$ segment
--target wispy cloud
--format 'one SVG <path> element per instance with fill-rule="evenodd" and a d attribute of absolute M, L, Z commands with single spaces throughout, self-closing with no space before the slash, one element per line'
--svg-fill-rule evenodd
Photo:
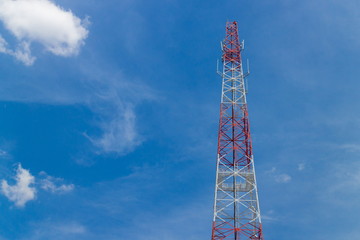
<path fill-rule="evenodd" d="M 298 163 L 298 171 L 302 171 L 305 170 L 306 165 L 304 163 L 300 163 L 299 165 Z"/>
<path fill-rule="evenodd" d="M 40 175 L 41 177 L 45 177 L 44 178 L 39 180 L 39 182 L 40 188 L 46 191 L 48 191 L 52 193 L 61 194 L 67 193 L 73 191 L 75 187 L 74 184 L 64 184 L 64 179 L 60 178 L 53 177 L 48 175 L 44 172 L 41 172 Z"/>
<path fill-rule="evenodd" d="M 354 153 L 360 153 L 360 144 L 352 143 L 349 143 L 345 144 L 337 145 L 337 147 L 346 151 Z"/>
<path fill-rule="evenodd" d="M 345 164 L 338 164 L 340 163 L 331 164 L 329 169 L 332 173 L 332 179 L 334 179 L 333 183 L 327 186 L 328 193 L 337 195 L 338 194 L 342 195 L 345 194 L 352 194 L 356 195 L 356 194 L 360 188 L 360 163 L 357 161 L 352 161 Z"/>
<path fill-rule="evenodd" d="M 64 71 L 70 72 L 68 77 L 52 77 L 55 69 L 37 77 L 31 75 L 19 77 L 14 73 L 9 74 L 10 81 L 4 81 L 0 90 L 0 100 L 21 102 L 25 103 L 30 102 L 59 105 L 71 105 L 80 104 L 89 108 L 94 114 L 94 119 L 88 120 L 101 130 L 101 132 L 84 132 L 84 134 L 94 146 L 91 152 L 98 154 L 111 153 L 123 155 L 133 150 L 145 140 L 137 127 L 137 120 L 136 107 L 145 100 L 154 99 L 153 91 L 142 81 L 137 80 L 135 76 L 127 76 L 117 69 L 109 69 L 109 63 L 102 64 L 95 51 L 91 51 L 92 57 L 91 61 L 82 59 Z M 16 1 L 6 0 L 0 0 L 0 19 L 4 24 L 5 28 L 14 36 L 17 42 L 15 47 L 11 47 L 11 40 L 5 33 L 0 39 L 0 52 L 12 55 L 29 66 L 36 60 L 31 51 L 34 42 L 38 46 L 42 46 L 46 51 L 59 56 L 72 56 L 78 53 L 88 35 L 88 20 L 82 20 L 70 10 L 66 10 L 49 0 L 20 0 Z M 58 76 L 63 75 L 62 71 Z"/>
<path fill-rule="evenodd" d="M 121 105 L 114 108 L 115 111 L 113 116 L 107 121 L 99 123 L 101 128 L 102 128 L 103 132 L 99 137 L 90 136 L 86 135 L 93 144 L 102 152 L 109 153 L 114 152 L 120 154 L 130 152 L 137 146 L 142 143 L 142 138 L 136 130 L 136 116 L 134 111 L 134 107 L 130 105 L 124 106 Z"/>
<path fill-rule="evenodd" d="M 65 57 L 75 55 L 79 52 L 81 46 L 83 45 L 88 33 L 86 26 L 88 22 L 85 18 L 84 22 L 76 16 L 71 11 L 67 11 L 56 5 L 52 1 L 46 0 L 0 0 L 0 19 L 3 23 L 5 27 L 17 40 L 17 46 L 15 50 L 10 49 L 8 44 L 4 38 L 0 37 L 0 52 L 14 56 L 18 60 L 22 62 L 26 65 L 32 65 L 35 59 L 30 50 L 32 41 L 42 45 L 46 51 L 56 55 Z"/>
<path fill-rule="evenodd" d="M 8 157 L 9 156 L 8 152 L 2 149 L 0 149 L 0 157 L 3 158 Z"/>
<path fill-rule="evenodd" d="M 26 237 L 20 239 L 27 240 L 33 240 L 50 239 L 54 240 L 73 239 L 86 239 L 83 237 L 87 235 L 88 229 L 82 224 L 78 222 L 72 221 L 62 222 L 58 222 L 45 221 L 33 224 L 32 231 L 28 233 Z"/>
<path fill-rule="evenodd" d="M 122 155 L 132 151 L 145 140 L 139 132 L 137 128 L 137 124 L 136 107 L 145 101 L 154 101 L 157 97 L 155 91 L 142 82 L 135 79 L 128 78 L 121 73 L 104 73 L 104 71 L 96 68 L 92 70 L 84 69 L 84 73 L 88 78 L 87 86 L 90 90 L 89 101 L 82 102 L 98 115 L 97 123 L 103 132 L 99 135 L 95 136 L 86 133 L 85 136 L 94 144 L 97 153 L 114 153 Z"/>
<path fill-rule="evenodd" d="M 70 75 L 68 79 L 58 78 L 50 78 L 45 80 L 42 78 L 31 79 L 31 81 L 23 82 L 23 79 L 15 77 L 10 81 L 2 82 L 4 88 L 0 89 L 0 100 L 27 103 L 34 103 L 47 104 L 55 106 L 60 105 L 82 105 L 89 109 L 93 114 L 93 118 L 86 120 L 101 131 L 83 132 L 83 135 L 95 146 L 89 151 L 98 154 L 114 153 L 118 155 L 123 155 L 132 151 L 145 140 L 138 128 L 136 108 L 141 104 L 148 101 L 155 101 L 158 97 L 158 93 L 144 82 L 133 77 L 127 76 L 117 69 L 110 69 L 105 65 L 96 66 L 92 63 L 81 62 L 75 66 L 76 75 Z M 1 89 L 8 89 L 7 91 Z"/>
<path fill-rule="evenodd" d="M 271 176 L 275 181 L 275 182 L 280 183 L 287 183 L 291 181 L 292 179 L 292 178 L 289 174 L 285 173 L 282 173 L 278 171 L 276 167 L 272 167 L 271 170 L 267 171 L 267 174 Z"/>
<path fill-rule="evenodd" d="M 22 42 L 17 46 L 16 50 L 11 50 L 8 46 L 8 44 L 6 40 L 0 35 L 0 53 L 3 53 L 14 56 L 17 59 L 22 62 L 26 65 L 31 65 L 34 63 L 35 59 L 35 57 L 31 56 L 30 45 L 28 42 Z"/>
<path fill-rule="evenodd" d="M 287 183 L 291 181 L 292 177 L 290 175 L 286 174 L 280 174 L 275 176 L 275 181 L 279 183 Z"/>
<path fill-rule="evenodd" d="M 275 212 L 274 210 L 270 210 L 265 213 L 263 212 L 261 217 L 262 219 L 263 220 L 272 222 L 277 221 L 279 220 L 277 216 L 275 216 Z"/>

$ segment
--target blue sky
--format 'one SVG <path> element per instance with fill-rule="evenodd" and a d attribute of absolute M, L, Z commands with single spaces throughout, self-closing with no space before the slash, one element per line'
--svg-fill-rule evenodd
<path fill-rule="evenodd" d="M 360 23 L 360 2 L 353 0 L 326 0 L 304 1 L 282 0 L 267 1 L 163 0 L 156 1 L 134 0 L 75 1 L 65 0 L 19 0 L 17 5 L 11 0 L 0 0 L 0 176 L 1 182 L 0 211 L 0 240 L 84 239 L 133 240 L 189 240 L 210 239 L 211 227 L 221 80 L 216 74 L 216 61 L 221 55 L 219 42 L 224 38 L 226 20 L 238 20 L 241 38 L 245 40 L 244 58 L 249 58 L 251 69 L 248 100 L 264 232 L 266 240 L 304 239 L 321 240 L 355 239 L 359 235 L 360 131 L 359 89 Z M 27 20 L 25 25 L 18 18 Z"/>

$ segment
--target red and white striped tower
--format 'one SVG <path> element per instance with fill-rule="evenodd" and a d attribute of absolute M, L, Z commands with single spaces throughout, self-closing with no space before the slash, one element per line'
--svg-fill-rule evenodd
<path fill-rule="evenodd" d="M 222 44 L 223 55 L 222 56 L 223 68 L 220 74 L 222 77 L 222 92 L 220 112 L 220 122 L 218 138 L 218 149 L 214 212 L 212 235 L 212 240 L 263 240 L 261 220 L 258 197 L 251 138 L 250 133 L 248 113 L 246 98 L 245 80 L 246 74 L 243 73 L 241 54 L 244 44 L 239 41 L 237 22 L 228 22 L 226 25 L 226 36 Z"/>

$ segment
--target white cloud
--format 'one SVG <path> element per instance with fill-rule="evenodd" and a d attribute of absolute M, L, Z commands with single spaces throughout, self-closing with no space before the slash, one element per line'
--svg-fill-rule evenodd
<path fill-rule="evenodd" d="M 7 51 L 7 46 L 8 44 L 4 38 L 0 35 L 0 52 L 2 53 L 6 53 Z"/>
<path fill-rule="evenodd" d="M 68 240 L 83 238 L 88 232 L 87 228 L 83 224 L 76 222 L 72 221 L 62 222 L 53 222 L 45 221 L 43 222 L 35 223 L 32 227 L 32 231 L 26 234 L 26 237 L 19 239 L 34 240 L 49 239 L 53 240 L 57 240 L 70 239 Z"/>
<path fill-rule="evenodd" d="M 48 175 L 44 172 L 41 172 L 39 177 L 37 178 L 31 174 L 29 170 L 22 168 L 21 164 L 19 164 L 16 172 L 15 181 L 16 181 L 14 185 L 9 185 L 8 180 L 2 180 L 0 188 L 0 192 L 18 207 L 24 207 L 28 201 L 34 200 L 39 189 L 40 188 L 45 191 L 55 194 L 62 194 L 67 193 L 73 191 L 75 187 L 74 184 L 64 184 L 64 179 L 60 178 L 53 177 Z"/>
<path fill-rule="evenodd" d="M 264 214 L 263 212 L 261 218 L 263 219 L 261 220 L 270 221 L 277 221 L 279 220 L 278 217 L 274 216 L 275 215 L 275 211 L 274 210 L 270 210 L 268 211 Z"/>
<path fill-rule="evenodd" d="M 356 194 L 358 191 L 360 187 L 360 163 L 356 160 L 357 161 L 347 162 L 347 164 L 340 164 L 336 163 L 331 165 L 331 170 L 333 181 L 334 179 L 333 183 L 328 186 L 328 192 L 336 194 L 341 197 L 344 193 L 347 194 Z"/>
<path fill-rule="evenodd" d="M 9 156 L 8 152 L 2 149 L 0 149 L 0 156 L 1 158 L 8 157 L 9 157 Z"/>
<path fill-rule="evenodd" d="M 133 107 L 128 106 L 123 109 L 118 109 L 116 114 L 112 118 L 112 119 L 101 124 L 101 128 L 103 129 L 103 133 L 100 137 L 96 138 L 87 136 L 93 144 L 99 148 L 103 152 L 107 153 L 114 152 L 120 154 L 126 153 L 131 151 L 142 142 L 140 137 L 136 130 L 135 121 L 136 123 L 136 116 Z"/>
<path fill-rule="evenodd" d="M 26 65 L 29 66 L 33 64 L 35 62 L 36 58 L 31 55 L 30 44 L 29 42 L 22 41 L 16 49 L 15 51 L 9 50 L 8 49 L 8 54 L 12 55 L 13 56 L 17 59 L 22 62 Z"/>
<path fill-rule="evenodd" d="M 349 144 L 343 144 L 338 146 L 339 148 L 352 153 L 359 153 L 360 151 L 360 144 L 357 144 L 351 143 Z"/>
<path fill-rule="evenodd" d="M 35 60 L 31 53 L 30 46 L 32 42 L 36 42 L 42 45 L 48 51 L 56 55 L 65 57 L 75 55 L 78 53 L 88 34 L 86 27 L 88 20 L 83 21 L 76 16 L 70 11 L 66 11 L 49 0 L 0 0 L 0 19 L 8 31 L 12 33 L 18 41 L 18 46 L 15 51 L 8 48 L 8 43 L 0 36 L 0 52 L 14 56 L 20 61 L 27 65 L 31 65 Z"/>
<path fill-rule="evenodd" d="M 67 224 L 59 225 L 55 226 L 54 229 L 62 233 L 69 234 L 83 234 L 87 232 L 86 227 L 78 223 L 69 223 L 71 224 Z"/>
<path fill-rule="evenodd" d="M 265 172 L 272 177 L 278 183 L 287 183 L 291 181 L 292 179 L 292 177 L 288 174 L 279 172 L 276 167 L 273 167 L 269 170 Z"/>
<path fill-rule="evenodd" d="M 74 184 L 63 184 L 64 179 L 60 178 L 56 178 L 48 175 L 44 172 L 39 173 L 46 178 L 39 180 L 40 187 L 44 190 L 53 193 L 61 194 L 66 193 L 73 191 L 75 187 Z"/>
<path fill-rule="evenodd" d="M 84 134 L 95 147 L 95 151 L 99 154 L 104 153 L 114 153 L 119 155 L 123 155 L 132 151 L 143 142 L 144 139 L 139 132 L 137 127 L 136 106 L 144 101 L 155 100 L 158 98 L 156 92 L 145 84 L 135 79 L 129 79 L 121 73 L 111 74 L 106 73 L 96 67 L 85 69 L 85 73 L 89 80 L 87 83 L 91 83 L 91 89 L 87 93 L 92 91 L 92 95 L 85 98 L 90 100 L 84 103 L 97 115 L 96 123 L 102 131 L 100 134 Z"/>
<path fill-rule="evenodd" d="M 44 79 L 42 78 L 29 78 L 32 79 L 12 77 L 11 81 L 3 81 L 0 90 L 0 100 L 5 101 L 28 103 L 37 103 L 55 105 L 81 105 L 87 107 L 95 116 L 90 122 L 101 131 L 97 132 L 85 132 L 83 133 L 94 146 L 89 152 L 98 154 L 107 153 L 114 153 L 119 155 L 123 155 L 132 151 L 145 140 L 138 128 L 136 108 L 138 105 L 148 101 L 158 101 L 160 94 L 145 83 L 133 77 L 129 77 L 117 70 L 112 69 L 104 65 L 83 64 L 75 67 L 81 71 L 81 75 L 71 76 L 65 79 L 58 77 Z M 88 164 L 85 156 L 80 156 L 79 163 Z M 12 89 L 6 91 L 3 89 Z"/>
<path fill-rule="evenodd" d="M 20 43 L 19 44 L 16 49 L 15 51 L 8 48 L 8 44 L 4 38 L 0 35 L 0 53 L 4 53 L 15 57 L 17 59 L 22 62 L 26 65 L 29 66 L 33 64 L 36 58 L 31 55 L 30 46 L 30 44 L 29 43 L 24 41 Z"/>
<path fill-rule="evenodd" d="M 299 165 L 298 163 L 298 171 L 302 171 L 305 170 L 305 164 L 304 163 L 300 163 Z"/>
<path fill-rule="evenodd" d="M 271 174 L 276 172 L 277 170 L 277 168 L 276 167 L 272 167 L 270 170 L 266 171 L 268 174 Z"/>
<path fill-rule="evenodd" d="M 290 175 L 286 174 L 280 174 L 275 176 L 275 181 L 279 183 L 286 183 L 290 182 L 292 178 L 291 177 Z"/>
<path fill-rule="evenodd" d="M 24 207 L 27 202 L 35 199 L 36 195 L 36 189 L 32 186 L 35 182 L 35 177 L 31 175 L 29 171 L 25 169 L 24 170 L 20 164 L 18 166 L 15 179 L 17 184 L 13 185 L 9 185 L 7 181 L 6 180 L 2 180 L 1 185 L 1 193 L 5 196 L 11 201 L 18 207 Z"/>

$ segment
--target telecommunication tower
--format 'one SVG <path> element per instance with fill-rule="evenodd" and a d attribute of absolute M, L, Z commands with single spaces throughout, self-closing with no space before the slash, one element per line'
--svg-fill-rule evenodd
<path fill-rule="evenodd" d="M 245 79 L 248 73 L 244 74 L 242 65 L 241 52 L 244 48 L 244 42 L 240 43 L 239 39 L 237 22 L 227 22 L 226 27 L 226 36 L 222 44 L 222 72 L 218 71 L 222 78 L 222 91 L 220 113 L 220 123 L 218 137 L 218 147 L 214 210 L 214 214 L 212 230 L 212 240 L 263 240 L 261 220 L 258 197 L 251 138 L 250 133 L 248 112 L 246 98 L 246 94 Z"/>

